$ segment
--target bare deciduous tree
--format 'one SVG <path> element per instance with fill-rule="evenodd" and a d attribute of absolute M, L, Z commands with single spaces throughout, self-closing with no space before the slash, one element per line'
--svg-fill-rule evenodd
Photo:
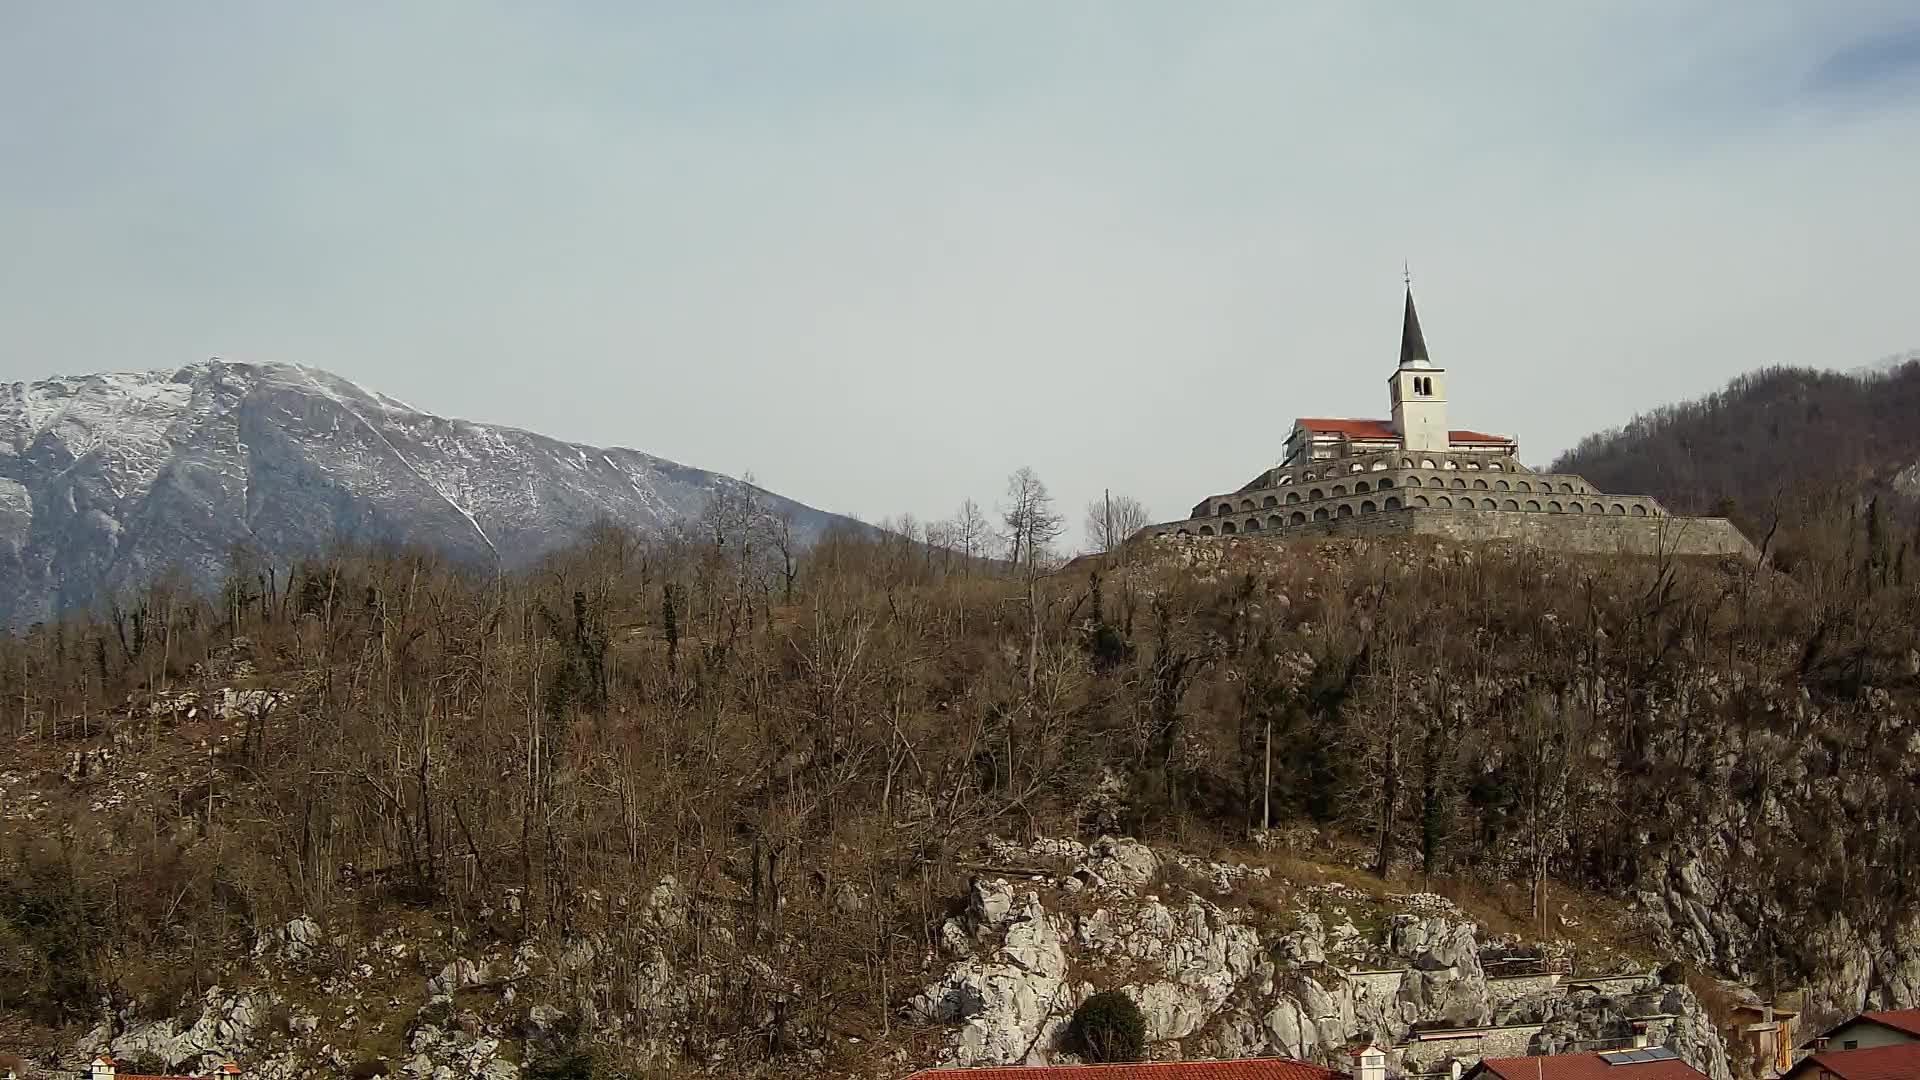
<path fill-rule="evenodd" d="M 1135 533 L 1152 522 L 1150 511 L 1140 500 L 1126 494 L 1112 494 L 1091 501 L 1086 505 L 1085 529 L 1091 549 L 1106 553 L 1117 549 Z"/>

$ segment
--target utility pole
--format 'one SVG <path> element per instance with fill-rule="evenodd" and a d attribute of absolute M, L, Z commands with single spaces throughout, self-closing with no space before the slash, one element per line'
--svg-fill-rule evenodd
<path fill-rule="evenodd" d="M 1263 833 L 1270 829 L 1271 821 L 1270 809 L 1272 717 L 1268 715 L 1265 722 L 1264 778 L 1262 798 L 1262 818 L 1261 829 Z"/>

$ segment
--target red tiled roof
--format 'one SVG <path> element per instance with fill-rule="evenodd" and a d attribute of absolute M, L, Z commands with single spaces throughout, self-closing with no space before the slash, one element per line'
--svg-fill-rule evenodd
<path fill-rule="evenodd" d="M 1920 1038 L 1920 1008 L 1905 1009 L 1868 1012 L 1862 1014 L 1862 1017 Z"/>
<path fill-rule="evenodd" d="M 1310 431 L 1343 434 L 1350 438 L 1375 439 L 1393 439 L 1399 436 L 1393 429 L 1390 421 L 1377 419 L 1334 418 L 1299 418 L 1296 424 Z M 1508 437 L 1461 429 L 1449 431 L 1450 441 L 1458 443 L 1504 443 L 1512 441 Z"/>
<path fill-rule="evenodd" d="M 1397 438 L 1399 434 L 1392 430 L 1389 421 L 1373 419 L 1333 418 L 1299 418 L 1296 425 L 1314 432 L 1329 432 L 1347 435 L 1352 438 L 1371 438 L 1388 439 Z"/>
<path fill-rule="evenodd" d="M 912 1074 L 907 1080 L 1326 1080 L 1339 1074 L 1318 1065 L 1286 1059 L 1248 1059 L 1244 1060 L 1044 1067 L 1001 1067 L 962 1069 L 934 1069 Z"/>
<path fill-rule="evenodd" d="M 1802 1061 L 1788 1076 L 1811 1074 L 1816 1068 L 1842 1080 L 1910 1080 L 1920 1076 L 1920 1041 L 1860 1049 L 1820 1052 Z M 1920 1010 L 1901 1010 L 1899 1012 L 1912 1013 Z"/>
<path fill-rule="evenodd" d="M 1483 1059 L 1473 1074 L 1489 1073 L 1507 1080 L 1704 1080 L 1705 1075 L 1678 1059 L 1610 1064 L 1597 1053 L 1588 1053 Z"/>

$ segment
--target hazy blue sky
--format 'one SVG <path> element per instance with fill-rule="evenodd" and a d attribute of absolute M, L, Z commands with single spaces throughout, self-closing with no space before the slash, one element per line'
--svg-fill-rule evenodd
<path fill-rule="evenodd" d="M 1312 3 L 578 3 L 0 3 L 0 379 L 177 365 L 209 356 L 315 364 L 429 410 L 650 452 L 738 474 L 832 511 L 940 516 L 969 494 L 991 505 L 1011 468 L 1031 463 L 1074 511 L 1104 485 L 1139 495 L 1164 519 L 1274 461 L 1294 415 L 1378 415 L 1398 343 L 1401 261 L 1407 261 L 1457 425 L 1517 434 L 1535 464 L 1591 431 L 1767 363 L 1852 366 L 1920 345 L 1920 14 L 1911 1 Z"/>

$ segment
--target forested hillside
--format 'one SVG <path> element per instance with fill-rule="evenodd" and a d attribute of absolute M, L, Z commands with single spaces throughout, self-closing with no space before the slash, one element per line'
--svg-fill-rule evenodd
<path fill-rule="evenodd" d="M 1580 473 L 1606 491 L 1654 494 L 1677 513 L 1729 513 L 1757 542 L 1778 516 L 1790 522 L 1855 509 L 1880 493 L 1920 499 L 1920 360 L 1911 360 L 1884 370 L 1849 374 L 1804 368 L 1771 368 L 1744 375 L 1705 398 L 1652 410 L 1619 429 L 1591 435 L 1554 462 L 1554 470 Z"/>
<path fill-rule="evenodd" d="M 871 1075 L 934 1055 L 941 1030 L 905 1006 L 940 970 L 942 923 L 965 904 L 983 840 L 1129 834 L 1202 852 L 1288 851 L 1349 866 L 1353 879 L 1462 896 L 1539 939 L 1589 933 L 1602 899 L 1630 906 L 1641 949 L 1766 987 L 1805 985 L 1814 1016 L 1913 1000 L 1920 978 L 1920 576 L 1904 542 L 1877 552 L 1854 522 L 1835 522 L 1789 576 L 1738 564 L 1565 557 L 1523 549 L 1415 543 L 1160 543 L 1049 575 L 1034 558 L 995 566 L 894 536 L 836 534 L 794 561 L 751 508 L 719 504 L 692 528 L 642 537 L 610 529 L 524 574 L 478 577 L 430 553 L 341 554 L 280 567 L 241 566 L 208 602 L 161 584 L 124 609 L 51 622 L 0 642 L 0 732 L 12 758 L 0 771 L 0 1008 L 63 1048 L 195 1006 L 216 987 L 307 972 L 275 1039 L 245 1052 L 428 1060 L 421 1032 L 472 1027 L 524 1064 L 583 1048 L 611 1060 L 809 1075 Z M 1030 541 L 1049 518 L 1041 488 L 1008 525 Z M 496 955 L 507 975 L 472 974 L 451 956 Z M 419 971 L 391 985 L 376 981 L 398 955 Z"/>

